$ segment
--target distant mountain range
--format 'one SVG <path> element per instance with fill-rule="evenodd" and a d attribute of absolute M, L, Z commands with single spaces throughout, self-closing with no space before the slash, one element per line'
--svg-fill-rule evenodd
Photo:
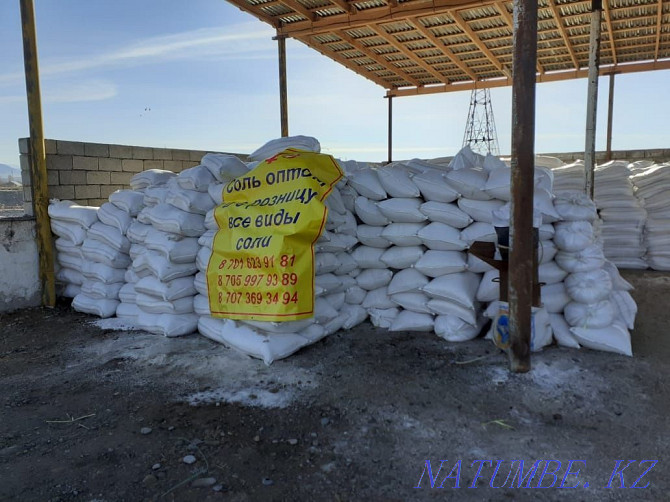
<path fill-rule="evenodd" d="M 0 179 L 7 180 L 11 176 L 14 181 L 21 181 L 21 173 L 20 169 L 15 168 L 6 164 L 0 164 Z"/>

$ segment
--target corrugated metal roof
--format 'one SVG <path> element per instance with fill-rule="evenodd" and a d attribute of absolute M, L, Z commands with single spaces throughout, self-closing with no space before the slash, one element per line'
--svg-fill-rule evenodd
<path fill-rule="evenodd" d="M 227 0 L 275 27 L 278 34 L 295 38 L 385 88 L 392 95 L 416 94 L 509 85 L 512 62 L 512 2 L 503 0 L 367 0 Z M 619 73 L 670 68 L 670 0 L 603 0 L 601 55 L 601 73 Z M 591 0 L 538 0 L 538 82 L 582 77 L 586 75 L 588 61 Z"/>

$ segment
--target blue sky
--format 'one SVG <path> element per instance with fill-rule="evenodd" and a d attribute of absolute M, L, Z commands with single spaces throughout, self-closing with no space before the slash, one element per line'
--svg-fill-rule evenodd
<path fill-rule="evenodd" d="M 247 152 L 280 135 L 276 44 L 271 27 L 222 0 L 58 0 L 35 0 L 46 138 L 160 147 Z M 387 107 L 383 89 L 292 39 L 287 42 L 290 133 L 318 137 L 324 151 L 344 159 L 380 161 L 386 159 Z M 454 154 L 461 146 L 469 100 L 468 91 L 394 99 L 394 158 L 435 157 Z M 613 139 L 613 149 L 670 148 L 670 134 L 668 125 L 670 70 L 617 76 Z M 0 152 L 0 162 L 18 166 L 17 138 L 29 135 L 18 0 L 0 1 Z M 537 86 L 536 152 L 577 151 L 584 149 L 586 79 L 544 84 Z M 501 153 L 510 153 L 511 88 L 491 90 Z M 597 149 L 605 148 L 607 79 L 601 79 L 597 142 Z"/>

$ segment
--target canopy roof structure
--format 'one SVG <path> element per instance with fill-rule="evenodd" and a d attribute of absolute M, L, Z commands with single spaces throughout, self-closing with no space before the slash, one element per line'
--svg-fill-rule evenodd
<path fill-rule="evenodd" d="M 294 38 L 386 89 L 389 96 L 422 94 L 512 85 L 511 73 L 513 54 L 513 14 L 511 1 L 430 0 L 227 0 L 233 4 L 275 27 L 278 35 Z M 600 74 L 625 73 L 670 68 L 670 0 L 603 0 L 602 35 L 600 58 Z M 588 68 L 591 0 L 538 0 L 537 82 L 586 77 Z"/>

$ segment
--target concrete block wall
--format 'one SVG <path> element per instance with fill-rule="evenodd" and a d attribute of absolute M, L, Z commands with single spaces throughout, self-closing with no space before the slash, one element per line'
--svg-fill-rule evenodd
<path fill-rule="evenodd" d="M 612 160 L 627 160 L 630 162 L 641 160 L 650 160 L 657 163 L 670 162 L 670 149 L 650 149 L 648 150 L 613 150 L 611 156 Z M 567 163 L 571 163 L 577 160 L 584 159 L 584 151 L 579 152 L 555 153 L 544 153 L 541 155 L 556 157 Z M 606 151 L 597 151 L 595 155 L 596 163 L 604 163 L 606 158 Z"/>
<path fill-rule="evenodd" d="M 206 151 L 80 142 L 45 139 L 49 197 L 72 200 L 80 204 L 98 206 L 107 201 L 110 194 L 119 189 L 128 188 L 130 180 L 136 173 L 151 169 L 163 169 L 178 173 L 188 168 L 198 165 Z M 32 190 L 30 178 L 30 155 L 28 138 L 21 138 L 19 142 L 21 172 L 24 189 L 24 208 L 27 215 L 32 215 Z M 243 160 L 245 155 L 237 154 Z"/>
<path fill-rule="evenodd" d="M 41 288 L 39 277 L 38 255 L 36 241 L 35 222 L 33 218 L 25 217 L 21 218 L 0 218 L 0 313 L 26 307 L 38 306 L 41 301 Z"/>

